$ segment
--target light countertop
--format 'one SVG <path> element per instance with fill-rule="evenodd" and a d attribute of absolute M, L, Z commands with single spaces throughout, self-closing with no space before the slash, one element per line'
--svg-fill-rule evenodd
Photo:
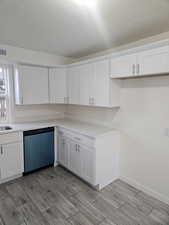
<path fill-rule="evenodd" d="M 12 129 L 10 130 L 5 131 L 1 131 L 0 134 L 2 134 L 19 131 L 25 131 L 43 128 L 48 127 L 56 127 L 56 126 L 71 130 L 85 135 L 93 137 L 97 137 L 101 135 L 103 135 L 112 131 L 118 131 L 114 129 L 104 126 L 97 125 L 89 123 L 66 119 L 60 119 L 56 120 L 49 121 L 35 122 L 31 122 L 15 124 L 8 124 L 6 125 L 12 127 Z"/>

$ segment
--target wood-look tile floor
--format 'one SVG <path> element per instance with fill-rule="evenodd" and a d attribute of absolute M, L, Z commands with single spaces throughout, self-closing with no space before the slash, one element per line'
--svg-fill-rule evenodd
<path fill-rule="evenodd" d="M 100 192 L 94 190 L 72 174 L 60 167 L 56 167 L 43 170 L 29 175 L 0 186 L 0 225 L 169 225 L 169 206 L 149 196 L 129 185 L 119 180 L 116 181 Z"/>

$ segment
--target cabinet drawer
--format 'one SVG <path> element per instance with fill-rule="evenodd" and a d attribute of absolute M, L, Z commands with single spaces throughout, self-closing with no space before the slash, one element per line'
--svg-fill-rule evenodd
<path fill-rule="evenodd" d="M 79 134 L 75 132 L 62 128 L 59 129 L 59 134 L 70 138 L 74 141 L 80 143 L 80 144 L 92 147 L 94 147 L 95 140 L 94 138 Z"/>
<path fill-rule="evenodd" d="M 10 143 L 19 142 L 21 141 L 21 136 L 19 132 L 17 132 L 15 133 L 1 134 L 0 137 L 0 146 L 2 144 L 6 144 Z"/>
<path fill-rule="evenodd" d="M 94 147 L 94 138 L 92 138 L 85 136 L 77 134 L 73 134 L 72 136 L 73 140 L 80 143 L 80 144 L 92 147 Z"/>

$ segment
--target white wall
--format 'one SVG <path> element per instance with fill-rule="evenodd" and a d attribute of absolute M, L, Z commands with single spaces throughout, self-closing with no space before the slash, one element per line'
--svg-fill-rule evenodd
<path fill-rule="evenodd" d="M 1 45 L 0 43 L 0 48 L 6 49 L 7 51 L 7 56 L 0 56 L 0 60 L 4 60 L 10 62 L 24 63 L 41 65 L 46 66 L 53 66 L 65 64 L 72 62 L 72 58 L 69 58 L 52 54 L 45 53 L 43 52 L 30 50 L 22 48 L 15 47 L 7 45 Z"/>
<path fill-rule="evenodd" d="M 158 77 L 154 78 L 134 79 L 123 81 L 123 87 L 121 91 L 121 108 L 120 113 L 116 118 L 120 123 L 120 128 L 122 136 L 121 139 L 121 155 L 120 159 L 121 171 L 121 176 L 128 179 L 135 184 L 141 185 L 151 193 L 155 192 L 158 197 L 169 202 L 169 181 L 168 177 L 169 165 L 169 138 L 165 134 L 165 129 L 169 127 L 169 77 Z"/>

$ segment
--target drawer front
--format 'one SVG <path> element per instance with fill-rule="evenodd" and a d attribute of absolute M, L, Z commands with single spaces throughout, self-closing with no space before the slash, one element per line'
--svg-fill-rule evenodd
<path fill-rule="evenodd" d="M 63 129 L 65 128 L 60 128 L 59 130 L 59 134 L 64 136 L 67 137 L 71 138 L 72 140 L 80 144 L 92 147 L 94 147 L 95 141 L 95 139 L 94 138 L 79 134 L 75 132 L 69 130 Z"/>
<path fill-rule="evenodd" d="M 59 128 L 58 133 L 60 134 L 58 135 L 64 136 L 71 137 L 71 132 L 67 130 L 66 130 L 63 128 Z"/>
<path fill-rule="evenodd" d="M 5 144 L 17 142 L 21 142 L 21 136 L 19 132 L 13 133 L 14 132 L 6 134 L 1 134 L 0 137 L 0 145 Z"/>
<path fill-rule="evenodd" d="M 90 146 L 90 147 L 94 147 L 94 143 L 95 143 L 94 139 L 89 137 L 77 134 L 73 134 L 72 136 L 73 140 L 83 145 Z"/>

